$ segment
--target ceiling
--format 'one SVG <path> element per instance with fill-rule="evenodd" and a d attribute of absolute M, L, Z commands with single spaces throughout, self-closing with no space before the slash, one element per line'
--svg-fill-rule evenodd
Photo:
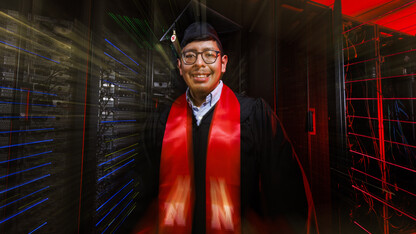
<path fill-rule="evenodd" d="M 367 23 L 373 23 L 404 33 L 411 35 L 416 35 L 416 0 L 341 0 L 343 14 L 354 18 L 359 21 Z M 315 2 L 328 6 L 333 7 L 333 5 L 335 0 L 312 0 Z"/>

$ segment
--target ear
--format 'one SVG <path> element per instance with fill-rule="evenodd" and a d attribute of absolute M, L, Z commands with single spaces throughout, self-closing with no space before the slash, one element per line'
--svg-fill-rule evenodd
<path fill-rule="evenodd" d="M 182 76 L 181 63 L 181 61 L 178 57 L 177 62 L 177 67 L 179 70 L 181 76 Z"/>
<path fill-rule="evenodd" d="M 224 73 L 225 73 L 227 64 L 228 62 L 228 57 L 227 55 L 223 55 L 221 58 L 221 66 L 222 64 L 221 68 L 221 72 Z"/>

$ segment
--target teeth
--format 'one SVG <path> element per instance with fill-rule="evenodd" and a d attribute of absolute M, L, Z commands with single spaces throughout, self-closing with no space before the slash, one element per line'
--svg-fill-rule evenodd
<path fill-rule="evenodd" d="M 208 76 L 206 75 L 195 75 L 195 77 L 200 78 L 204 78 Z"/>

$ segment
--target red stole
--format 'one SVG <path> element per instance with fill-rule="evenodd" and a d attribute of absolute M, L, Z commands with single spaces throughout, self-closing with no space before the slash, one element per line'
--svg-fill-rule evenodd
<path fill-rule="evenodd" d="M 209 132 L 206 165 L 206 233 L 241 233 L 240 208 L 240 104 L 231 89 L 224 85 L 222 89 L 221 96 L 215 108 Z M 192 130 L 192 114 L 184 94 L 177 99 L 172 106 L 168 118 L 163 141 L 160 168 L 159 189 L 159 233 L 192 233 L 192 212 L 194 197 Z"/>

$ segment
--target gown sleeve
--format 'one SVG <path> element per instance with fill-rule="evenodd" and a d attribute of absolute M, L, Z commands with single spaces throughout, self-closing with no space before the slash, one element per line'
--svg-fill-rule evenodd
<path fill-rule="evenodd" d="M 150 199 L 154 199 L 158 197 L 159 176 L 160 158 L 166 121 L 170 109 L 164 107 L 161 112 L 157 110 L 150 115 L 145 124 L 143 136 L 143 149 L 146 159 L 146 163 L 142 169 L 143 173 L 143 182 L 144 190 L 146 198 Z"/>
<path fill-rule="evenodd" d="M 144 158 L 138 166 L 139 176 L 140 180 L 138 185 L 140 189 L 139 195 L 138 208 L 139 212 L 136 217 L 137 217 L 138 221 L 134 228 L 132 233 L 157 233 L 158 207 L 157 199 L 158 195 L 159 179 L 159 170 L 161 147 L 165 128 L 163 122 L 167 122 L 162 118 L 167 113 L 156 111 L 150 114 L 145 123 L 143 132 L 140 136 L 142 144 L 141 152 L 144 156 Z"/>
<path fill-rule="evenodd" d="M 304 173 L 299 161 L 279 119 L 267 104 L 262 99 L 258 99 L 255 105 L 253 122 L 256 146 L 256 150 L 258 157 L 258 162 L 260 178 L 260 192 L 262 200 L 262 205 L 265 217 L 272 223 L 272 228 L 274 228 L 282 233 L 304 233 L 308 216 L 308 204 L 305 191 L 305 178 Z M 283 227 L 288 228 L 283 232 L 281 232 Z"/>

